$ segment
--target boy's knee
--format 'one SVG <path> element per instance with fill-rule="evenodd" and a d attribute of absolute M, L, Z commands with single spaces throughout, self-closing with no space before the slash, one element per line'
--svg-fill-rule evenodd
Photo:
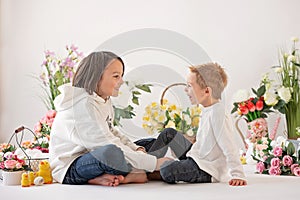
<path fill-rule="evenodd" d="M 169 139 L 169 140 L 175 138 L 175 137 L 177 133 L 177 131 L 175 129 L 171 128 L 165 128 L 161 133 L 162 136 Z"/>

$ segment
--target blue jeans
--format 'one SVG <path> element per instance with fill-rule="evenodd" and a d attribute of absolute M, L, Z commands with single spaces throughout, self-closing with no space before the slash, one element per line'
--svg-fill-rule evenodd
<path fill-rule="evenodd" d="M 89 180 L 105 174 L 121 175 L 125 176 L 131 171 L 131 167 L 126 161 L 123 154 L 122 150 L 118 147 L 114 145 L 110 144 L 110 145 L 103 146 L 96 149 L 79 157 L 72 163 L 67 172 L 63 180 L 63 184 L 86 184 Z"/>
<path fill-rule="evenodd" d="M 168 161 L 163 164 L 160 169 L 160 175 L 164 182 L 171 183 L 175 183 L 181 181 L 191 183 L 211 183 L 211 175 L 200 169 L 196 162 L 191 158 L 189 157 L 185 159 L 177 161 Z"/>

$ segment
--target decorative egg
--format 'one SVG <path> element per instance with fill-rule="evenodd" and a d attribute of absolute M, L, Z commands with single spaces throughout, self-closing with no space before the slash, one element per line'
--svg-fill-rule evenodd
<path fill-rule="evenodd" d="M 39 186 L 43 185 L 44 183 L 44 178 L 40 176 L 37 176 L 34 180 L 34 185 Z"/>

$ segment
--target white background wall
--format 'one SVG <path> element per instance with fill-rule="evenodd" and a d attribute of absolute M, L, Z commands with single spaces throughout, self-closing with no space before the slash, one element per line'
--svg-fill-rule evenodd
<path fill-rule="evenodd" d="M 46 109 L 39 97 L 40 93 L 38 83 L 30 76 L 40 74 L 40 66 L 43 60 L 43 50 L 50 49 L 63 56 L 65 44 L 76 44 L 86 54 L 93 50 L 103 42 L 118 34 L 128 31 L 144 28 L 158 28 L 172 30 L 188 37 L 200 45 L 207 53 L 211 59 L 218 62 L 225 67 L 229 77 L 229 83 L 226 93 L 226 99 L 230 99 L 235 91 L 241 88 L 249 89 L 258 86 L 262 74 L 268 71 L 271 65 L 277 64 L 277 58 L 278 48 L 288 45 L 291 36 L 300 36 L 300 28 L 299 24 L 300 14 L 300 1 L 296 0 L 198 0 L 154 0 L 150 1 L 132 0 L 121 1 L 113 0 L 108 1 L 96 0 L 0 0 L 0 59 L 0 142 L 6 141 L 16 127 L 23 125 L 31 127 L 45 114 Z"/>

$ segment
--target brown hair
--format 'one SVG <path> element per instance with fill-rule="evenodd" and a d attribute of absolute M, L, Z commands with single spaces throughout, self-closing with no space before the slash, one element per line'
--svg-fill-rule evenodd
<path fill-rule="evenodd" d="M 208 63 L 196 66 L 191 66 L 189 67 L 191 72 L 196 73 L 197 78 L 197 82 L 201 88 L 211 87 L 212 91 L 212 97 L 216 99 L 221 99 L 221 95 L 224 89 L 227 85 L 227 76 L 224 70 L 219 64 L 215 63 Z"/>
<path fill-rule="evenodd" d="M 125 67 L 123 62 L 122 59 L 115 54 L 111 52 L 104 51 L 100 51 L 98 52 L 93 52 L 86 57 L 81 61 L 75 74 L 73 80 L 72 85 L 76 87 L 85 88 L 86 91 L 90 94 L 97 91 L 98 82 L 99 82 L 102 77 L 103 73 L 106 68 L 113 60 L 117 59 L 122 63 L 123 67 L 123 72 L 124 74 Z"/>

